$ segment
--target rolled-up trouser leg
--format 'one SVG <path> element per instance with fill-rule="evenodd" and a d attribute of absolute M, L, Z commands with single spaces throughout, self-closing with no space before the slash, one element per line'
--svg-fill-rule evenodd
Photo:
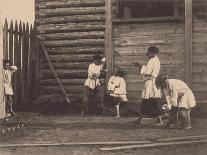
<path fill-rule="evenodd" d="M 167 124 L 168 127 L 172 125 L 172 124 L 176 124 L 177 123 L 178 115 L 178 108 L 176 107 L 172 107 L 171 111 L 170 112 L 170 116 L 168 121 Z"/>

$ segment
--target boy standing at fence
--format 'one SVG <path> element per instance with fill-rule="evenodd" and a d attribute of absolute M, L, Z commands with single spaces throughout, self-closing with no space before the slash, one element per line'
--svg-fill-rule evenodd
<path fill-rule="evenodd" d="M 156 117 L 158 118 L 158 122 L 161 126 L 163 123 L 161 117 L 161 110 L 159 100 L 161 97 L 161 93 L 159 89 L 158 90 L 155 84 L 155 80 L 159 74 L 160 70 L 160 61 L 158 57 L 159 50 L 158 48 L 154 46 L 150 46 L 148 49 L 147 54 L 146 54 L 149 59 L 148 63 L 145 65 L 143 65 L 138 62 L 134 63 L 140 70 L 140 74 L 144 76 L 144 87 L 142 91 L 142 100 L 140 114 L 139 112 L 138 124 L 141 124 L 142 117 L 145 115 L 145 116 Z"/>
<path fill-rule="evenodd" d="M 108 94 L 112 97 L 115 104 L 116 113 L 116 117 L 120 117 L 119 107 L 121 103 L 125 103 L 127 102 L 127 98 L 126 93 L 127 95 L 126 87 L 126 83 L 124 79 L 125 73 L 121 68 L 116 68 L 115 73 L 113 76 L 111 76 L 108 82 L 108 89 L 110 94 Z"/>
<path fill-rule="evenodd" d="M 15 66 L 10 66 L 10 64 L 9 60 L 5 60 L 3 61 L 4 65 L 3 73 L 4 87 L 5 100 L 6 106 L 6 115 L 8 116 L 10 115 L 14 116 L 15 114 L 12 107 L 13 103 L 13 94 L 12 81 L 12 77 L 13 73 L 17 70 L 17 67 Z"/>

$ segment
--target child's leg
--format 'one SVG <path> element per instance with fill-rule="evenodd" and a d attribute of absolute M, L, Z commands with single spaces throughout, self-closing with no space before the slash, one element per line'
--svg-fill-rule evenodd
<path fill-rule="evenodd" d="M 90 90 L 91 92 L 90 88 L 89 88 L 85 86 L 83 92 L 83 98 L 81 110 L 81 115 L 83 116 L 85 113 L 86 112 L 88 111 L 88 107 L 90 95 Z"/>
<path fill-rule="evenodd" d="M 190 117 L 190 108 L 188 109 L 184 108 L 180 108 L 179 111 L 179 113 L 181 117 L 181 126 L 186 129 L 190 129 L 191 128 Z"/>
<path fill-rule="evenodd" d="M 172 107 L 171 111 L 170 112 L 170 116 L 166 126 L 169 127 L 173 124 L 176 123 L 177 123 L 178 115 L 178 108 L 176 107 Z"/>
<path fill-rule="evenodd" d="M 8 103 L 6 103 L 8 111 L 14 116 L 15 114 L 15 112 L 14 112 L 12 107 L 13 103 L 13 97 L 11 95 L 7 95 L 7 101 L 6 102 Z"/>
<path fill-rule="evenodd" d="M 98 105 L 103 111 L 103 113 L 105 109 L 106 109 L 104 105 L 104 102 L 105 90 L 103 86 L 98 86 L 96 87 L 97 95 L 98 99 L 100 100 L 100 104 Z"/>

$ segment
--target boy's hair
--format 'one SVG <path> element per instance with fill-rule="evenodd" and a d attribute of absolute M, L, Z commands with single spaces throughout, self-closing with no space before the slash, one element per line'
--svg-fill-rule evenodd
<path fill-rule="evenodd" d="M 127 74 L 126 73 L 122 68 L 118 67 L 117 66 L 115 75 L 117 75 L 121 77 L 123 77 Z"/>
<path fill-rule="evenodd" d="M 151 46 L 148 48 L 148 52 L 155 53 L 153 54 L 158 54 L 159 53 L 159 49 L 155 46 Z"/>
<path fill-rule="evenodd" d="M 101 55 L 94 55 L 93 57 L 93 61 L 96 60 L 101 61 L 102 57 Z"/>
<path fill-rule="evenodd" d="M 3 64 L 10 63 L 10 61 L 8 60 L 3 60 Z"/>
<path fill-rule="evenodd" d="M 160 75 L 162 74 L 158 75 L 156 79 L 155 80 L 156 87 L 159 88 L 163 85 L 164 81 L 165 81 L 169 78 L 168 77 L 167 75 Z"/>

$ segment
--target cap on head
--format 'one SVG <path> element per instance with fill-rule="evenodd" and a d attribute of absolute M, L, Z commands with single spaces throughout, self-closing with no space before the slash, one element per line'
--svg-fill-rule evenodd
<path fill-rule="evenodd" d="M 96 60 L 101 61 L 102 57 L 101 55 L 94 55 L 93 57 L 93 61 Z"/>
<path fill-rule="evenodd" d="M 158 54 L 159 53 L 159 49 L 155 46 L 151 46 L 148 48 L 148 52 L 155 53 L 153 54 Z"/>
<path fill-rule="evenodd" d="M 127 74 L 126 73 L 122 68 L 118 67 L 116 67 L 116 73 L 115 74 L 119 76 L 123 77 Z"/>

